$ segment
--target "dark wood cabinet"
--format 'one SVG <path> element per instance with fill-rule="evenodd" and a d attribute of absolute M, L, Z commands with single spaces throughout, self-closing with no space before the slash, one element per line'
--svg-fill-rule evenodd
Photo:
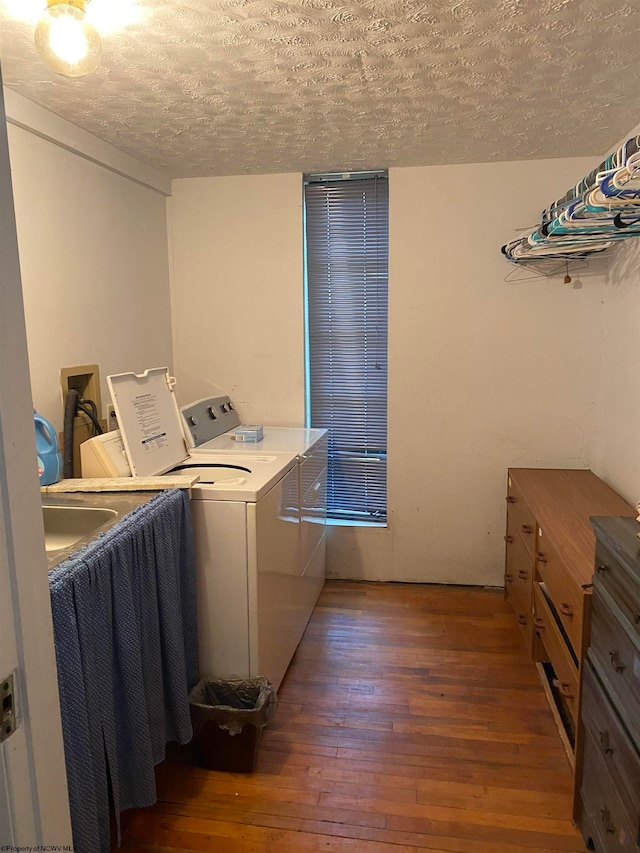
<path fill-rule="evenodd" d="M 640 846 L 640 542 L 637 536 L 640 526 L 634 518 L 594 518 L 593 524 L 597 540 L 593 581 L 593 600 L 590 641 L 583 673 L 583 698 L 580 723 L 581 775 L 578 821 L 589 848 L 602 853 L 638 853 Z"/>

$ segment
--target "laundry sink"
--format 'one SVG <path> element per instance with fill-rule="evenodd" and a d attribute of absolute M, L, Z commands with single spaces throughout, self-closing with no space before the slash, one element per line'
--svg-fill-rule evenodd
<path fill-rule="evenodd" d="M 66 506 L 44 504 L 42 507 L 44 522 L 46 552 L 52 552 L 67 548 L 96 533 L 102 526 L 115 519 L 118 514 L 117 510 L 100 507 L 70 505 Z"/>
<path fill-rule="evenodd" d="M 42 507 L 48 567 L 50 570 L 88 544 L 99 535 L 113 526 L 134 509 L 152 499 L 158 492 L 154 491 L 136 492 L 61 493 L 42 495 Z"/>

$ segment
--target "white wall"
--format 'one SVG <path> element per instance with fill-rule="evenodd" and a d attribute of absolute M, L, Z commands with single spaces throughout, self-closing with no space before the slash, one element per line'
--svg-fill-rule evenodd
<path fill-rule="evenodd" d="M 597 398 L 601 332 L 600 305 L 602 280 L 594 265 L 569 287 L 559 277 L 515 283 L 504 282 L 513 268 L 502 259 L 499 249 L 519 228 L 535 224 L 543 207 L 594 167 L 593 159 L 567 160 L 391 170 L 390 183 L 389 525 L 387 529 L 332 527 L 329 543 L 329 570 L 333 576 L 388 580 L 497 584 L 502 578 L 506 470 L 508 466 L 590 467 L 594 458 L 598 409 Z M 243 419 L 275 423 L 303 422 L 301 175 L 175 180 L 171 209 L 176 371 L 185 399 L 224 389 L 238 401 Z"/>
<path fill-rule="evenodd" d="M 103 405 L 109 401 L 105 378 L 110 373 L 172 364 L 172 348 L 166 218 L 166 197 L 16 126 L 9 126 L 9 140 L 34 406 L 60 430 L 63 418 L 59 378 L 60 368 L 92 363 L 100 365 Z"/>
<path fill-rule="evenodd" d="M 329 544 L 332 574 L 407 581 L 500 584 L 503 571 L 506 471 L 509 466 L 589 467 L 592 462 L 596 427 L 600 280 L 593 270 L 571 286 L 562 284 L 562 277 L 507 283 L 504 279 L 514 268 L 503 260 L 498 249 L 518 228 L 536 223 L 541 209 L 593 166 L 592 160 L 558 160 L 502 164 L 393 169 L 390 176 L 389 528 L 373 537 L 369 531 L 334 530 Z"/>
<path fill-rule="evenodd" d="M 594 470 L 634 506 L 640 498 L 640 323 L 640 241 L 631 238 L 609 252 L 603 274 L 602 309 L 602 355 L 599 376 L 599 408 L 597 449 Z M 609 153 L 616 150 L 628 139 L 640 135 L 640 125 L 636 125 Z"/>
<path fill-rule="evenodd" d="M 594 470 L 634 506 L 640 498 L 640 247 L 636 240 L 631 240 L 613 250 L 604 276 L 602 322 L 602 361 L 599 376 L 599 398 L 600 404 L 597 452 Z"/>
<path fill-rule="evenodd" d="M 300 174 L 174 180 L 169 207 L 169 223 L 172 258 L 172 284 L 176 394 L 183 404 L 200 397 L 225 392 L 234 400 L 243 421 L 302 426 L 304 415 L 304 383 L 302 189 Z"/>

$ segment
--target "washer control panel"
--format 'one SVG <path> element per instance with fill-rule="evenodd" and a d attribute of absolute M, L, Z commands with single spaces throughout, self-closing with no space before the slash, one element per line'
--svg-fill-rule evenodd
<path fill-rule="evenodd" d="M 231 400 L 227 395 L 213 398 L 206 398 L 196 401 L 181 409 L 181 413 L 190 447 L 197 447 L 227 432 L 240 425 L 239 419 Z"/>

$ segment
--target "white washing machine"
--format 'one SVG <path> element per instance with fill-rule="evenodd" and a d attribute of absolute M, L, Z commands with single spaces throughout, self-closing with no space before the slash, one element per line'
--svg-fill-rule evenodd
<path fill-rule="evenodd" d="M 201 478 L 190 491 L 196 548 L 200 675 L 232 679 L 265 676 L 278 688 L 301 637 L 300 624 L 308 609 L 308 594 L 299 577 L 300 523 L 298 460 L 296 453 L 188 453 L 173 389 L 173 381 L 164 367 L 138 374 L 128 373 L 107 377 L 125 451 L 133 476 L 151 476 L 187 469 Z"/>
<path fill-rule="evenodd" d="M 327 429 L 320 429 L 261 426 L 263 437 L 260 441 L 239 440 L 251 427 L 242 427 L 234 405 L 227 395 L 196 401 L 181 409 L 184 431 L 189 444 L 189 451 L 192 456 L 218 454 L 238 456 L 269 454 L 282 455 L 296 454 L 298 461 L 298 490 L 300 510 L 299 556 L 298 561 L 302 600 L 297 619 L 298 631 L 301 638 L 324 584 L 326 573 L 327 446 Z"/>

